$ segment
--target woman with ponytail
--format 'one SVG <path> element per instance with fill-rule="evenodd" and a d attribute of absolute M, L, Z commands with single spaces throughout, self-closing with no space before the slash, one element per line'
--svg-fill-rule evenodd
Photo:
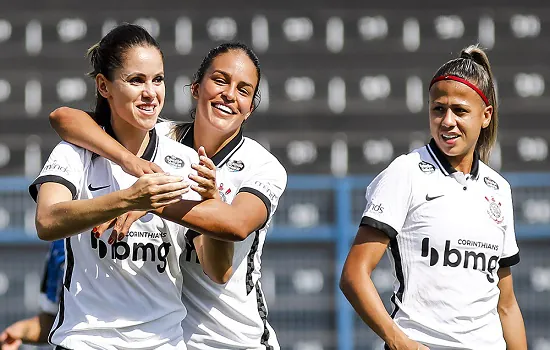
<path fill-rule="evenodd" d="M 429 85 L 429 122 L 432 139 L 427 145 L 397 158 L 373 180 L 366 190 L 366 205 L 355 240 L 343 268 L 340 287 L 363 321 L 385 341 L 385 349 L 397 350 L 442 349 L 525 350 L 527 346 L 523 319 L 513 291 L 511 267 L 519 262 L 519 251 L 515 237 L 511 191 L 509 183 L 487 164 L 497 136 L 498 108 L 492 71 L 486 53 L 476 45 L 464 49 L 458 58 L 450 60 L 438 69 Z M 372 282 L 371 275 L 386 249 L 392 263 L 395 280 L 392 313 L 388 315 Z"/>

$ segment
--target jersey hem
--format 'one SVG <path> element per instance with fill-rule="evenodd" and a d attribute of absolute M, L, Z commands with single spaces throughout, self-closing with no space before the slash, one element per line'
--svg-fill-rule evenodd
<path fill-rule="evenodd" d="M 379 230 L 386 234 L 390 239 L 395 239 L 398 234 L 396 230 L 394 228 L 387 224 L 377 220 L 370 217 L 364 216 L 361 221 L 359 226 L 369 226 Z"/>
<path fill-rule="evenodd" d="M 60 176 L 54 175 L 44 175 L 46 176 L 41 176 L 36 179 L 29 187 L 29 192 L 34 201 L 36 202 L 38 194 L 38 185 L 50 182 L 57 183 L 63 185 L 69 189 L 71 193 L 73 201 L 74 199 L 75 201 L 77 193 L 76 188 L 71 182 L 64 178 Z"/>
<path fill-rule="evenodd" d="M 510 267 L 515 265 L 519 263 L 520 261 L 520 257 L 519 252 L 514 255 L 509 257 L 508 257 L 500 259 L 499 264 L 500 267 Z"/>

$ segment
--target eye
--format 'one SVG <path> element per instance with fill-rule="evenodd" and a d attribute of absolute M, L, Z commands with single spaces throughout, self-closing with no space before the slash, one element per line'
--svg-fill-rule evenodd
<path fill-rule="evenodd" d="M 224 78 L 213 78 L 214 82 L 218 84 L 225 84 L 226 82 Z"/>
<path fill-rule="evenodd" d="M 434 106 L 432 109 L 433 111 L 438 112 L 444 112 L 445 109 L 441 106 Z"/>
<path fill-rule="evenodd" d="M 250 91 L 249 90 L 245 88 L 242 88 L 238 90 L 242 93 L 242 94 L 246 96 L 250 95 Z"/>
<path fill-rule="evenodd" d="M 164 76 L 158 76 L 154 78 L 153 81 L 155 83 L 159 84 L 163 82 L 164 82 Z"/>
<path fill-rule="evenodd" d="M 137 85 L 143 83 L 143 79 L 139 77 L 134 77 L 130 79 L 129 78 L 128 82 L 134 85 Z"/>

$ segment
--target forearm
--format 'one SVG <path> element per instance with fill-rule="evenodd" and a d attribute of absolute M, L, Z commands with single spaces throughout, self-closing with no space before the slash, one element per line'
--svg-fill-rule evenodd
<path fill-rule="evenodd" d="M 517 302 L 505 308 L 500 306 L 498 310 L 507 347 L 508 350 L 527 350 L 527 343 L 524 323 L 520 308 L 519 308 Z"/>
<path fill-rule="evenodd" d="M 222 241 L 203 235 L 202 235 L 194 239 L 196 249 L 200 263 L 205 273 L 216 283 L 223 284 L 227 282 L 231 276 L 233 272 L 232 266 L 233 262 L 234 244 L 233 242 Z"/>
<path fill-rule="evenodd" d="M 361 318 L 371 329 L 393 349 L 395 344 L 399 342 L 407 336 L 398 327 L 388 314 L 378 293 L 369 275 L 365 271 L 360 278 L 356 277 L 360 274 L 355 272 L 354 278 L 347 278 L 344 274 L 340 285 L 342 291 L 350 303 Z"/>
<path fill-rule="evenodd" d="M 254 229 L 249 229 L 245 214 L 220 200 L 213 199 L 209 199 L 201 202 L 195 201 L 184 200 L 157 210 L 158 215 L 169 220 L 190 228 L 200 233 L 222 241 L 230 242 L 241 241 L 245 239 Z"/>
<path fill-rule="evenodd" d="M 40 239 L 50 241 L 61 239 L 82 232 L 106 221 L 123 214 L 131 209 L 129 203 L 125 198 L 124 191 L 116 191 L 103 196 L 91 199 L 65 201 L 50 205 L 42 209 L 37 211 L 36 224 L 38 235 Z"/>
<path fill-rule="evenodd" d="M 50 114 L 50 124 L 61 138 L 66 141 L 86 149 L 110 160 L 120 165 L 123 163 L 126 158 L 132 156 L 130 152 L 116 140 L 108 135 L 86 112 L 66 107 L 62 107 L 57 109 Z"/>

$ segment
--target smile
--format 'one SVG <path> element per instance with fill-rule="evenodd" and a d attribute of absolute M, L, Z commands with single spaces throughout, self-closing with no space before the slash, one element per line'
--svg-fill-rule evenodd
<path fill-rule="evenodd" d="M 217 104 L 212 104 L 213 107 L 223 112 L 224 113 L 234 115 L 232 114 L 236 114 L 232 109 L 227 106 L 222 104 L 216 103 Z"/>

